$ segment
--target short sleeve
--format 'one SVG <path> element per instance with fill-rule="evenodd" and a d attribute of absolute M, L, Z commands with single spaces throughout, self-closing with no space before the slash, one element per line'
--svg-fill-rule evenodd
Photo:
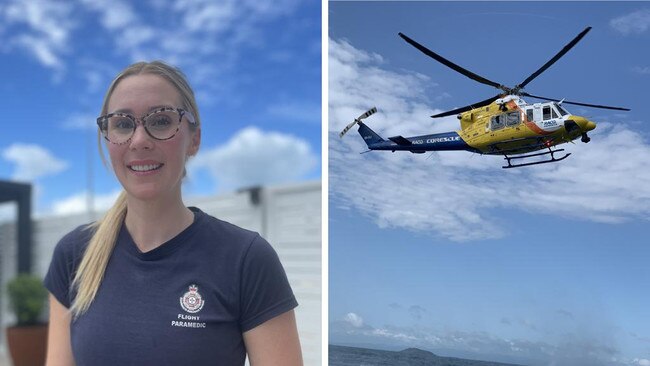
<path fill-rule="evenodd" d="M 241 271 L 240 298 L 241 310 L 240 323 L 242 332 L 246 332 L 271 319 L 294 308 L 298 305 L 290 286 L 285 272 L 275 251 L 267 241 L 257 235 L 251 244 L 243 259 Z"/>
<path fill-rule="evenodd" d="M 72 302 L 72 296 L 70 289 L 76 266 L 80 258 L 78 249 L 83 243 L 84 235 L 79 235 L 83 229 L 79 227 L 62 238 L 55 247 L 48 271 L 44 280 L 44 285 L 53 296 L 63 305 L 68 309 Z"/>

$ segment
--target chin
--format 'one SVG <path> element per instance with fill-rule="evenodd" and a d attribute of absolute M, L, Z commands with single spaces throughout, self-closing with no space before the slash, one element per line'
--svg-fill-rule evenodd
<path fill-rule="evenodd" d="M 146 201 L 150 201 L 157 200 L 166 196 L 170 196 L 173 194 L 172 191 L 162 189 L 156 185 L 139 185 L 137 186 L 125 186 L 128 196 L 140 200 Z"/>
<path fill-rule="evenodd" d="M 170 198 L 174 198 L 180 193 L 180 182 L 175 183 L 166 177 L 160 177 L 160 179 L 152 179 L 148 181 L 140 181 L 137 179 L 128 179 L 131 177 L 123 177 L 127 179 L 119 179 L 122 186 L 125 190 L 130 198 L 145 201 L 152 201 Z"/>
<path fill-rule="evenodd" d="M 162 197 L 161 193 L 155 190 L 130 189 L 127 188 L 126 190 L 129 197 L 144 201 L 152 201 Z"/>

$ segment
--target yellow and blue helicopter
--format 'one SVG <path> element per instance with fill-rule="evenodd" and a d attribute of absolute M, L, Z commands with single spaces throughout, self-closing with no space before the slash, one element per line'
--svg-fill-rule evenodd
<path fill-rule="evenodd" d="M 509 168 L 548 163 L 560 161 L 568 157 L 571 153 L 565 153 L 557 158 L 554 154 L 565 151 L 554 146 L 580 138 L 585 144 L 591 140 L 587 133 L 595 128 L 596 124 L 584 117 L 571 114 L 563 105 L 567 104 L 606 109 L 630 111 L 626 108 L 567 101 L 530 94 L 524 91 L 524 87 L 558 60 L 580 41 L 592 29 L 588 26 L 546 63 L 522 82 L 511 88 L 478 75 L 444 58 L 403 34 L 399 33 L 400 37 L 420 51 L 446 66 L 480 83 L 492 86 L 503 91 L 497 95 L 476 103 L 431 116 L 437 118 L 456 114 L 462 128 L 458 131 L 409 137 L 395 136 L 385 140 L 361 121 L 378 111 L 372 108 L 347 125 L 340 134 L 341 138 L 355 125 L 359 125 L 358 131 L 366 143 L 369 150 L 408 151 L 412 153 L 422 153 L 433 151 L 463 150 L 481 154 L 496 155 L 503 155 L 508 164 L 502 168 Z M 529 104 L 523 100 L 521 96 L 539 99 L 547 102 Z M 518 160 L 541 156 L 547 159 L 527 162 Z"/>

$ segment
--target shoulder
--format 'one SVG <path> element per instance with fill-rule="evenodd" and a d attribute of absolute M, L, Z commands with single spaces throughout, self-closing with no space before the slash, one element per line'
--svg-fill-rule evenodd
<path fill-rule="evenodd" d="M 243 248 L 249 247 L 253 242 L 261 240 L 264 241 L 257 232 L 242 228 L 236 225 L 212 216 L 202 211 L 198 210 L 197 213 L 201 221 L 199 230 L 202 235 L 209 235 L 211 238 L 219 240 L 232 246 Z"/>
<path fill-rule="evenodd" d="M 70 286 L 72 282 L 75 271 L 82 259 L 85 250 L 95 230 L 92 225 L 82 225 L 68 233 L 62 237 L 55 247 L 48 271 L 44 280 L 45 287 L 55 296 L 57 300 L 67 308 L 69 308 L 73 298 L 70 292 Z"/>
<path fill-rule="evenodd" d="M 79 226 L 62 237 L 57 244 L 54 251 L 56 256 L 62 256 L 68 258 L 79 258 L 83 253 L 95 231 L 94 223 L 81 225 Z"/>
<path fill-rule="evenodd" d="M 242 228 L 236 225 L 209 215 L 199 210 L 200 223 L 198 233 L 201 242 L 208 246 L 208 247 L 202 245 L 203 248 L 221 257 L 227 257 L 233 263 L 238 263 L 240 267 L 246 263 L 256 263 L 270 261 L 277 261 L 277 254 L 271 245 L 257 232 Z"/>

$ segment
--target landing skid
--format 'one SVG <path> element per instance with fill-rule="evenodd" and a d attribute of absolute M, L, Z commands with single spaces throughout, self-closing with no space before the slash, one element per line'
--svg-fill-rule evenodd
<path fill-rule="evenodd" d="M 505 169 L 519 167 L 534 165 L 556 162 L 563 160 L 572 154 L 571 153 L 567 153 L 563 156 L 559 158 L 554 157 L 554 153 L 564 151 L 564 149 L 559 149 L 553 150 L 549 147 L 549 151 L 547 152 L 538 153 L 525 155 L 510 157 L 504 154 L 504 159 L 507 160 L 508 165 L 501 167 Z M 518 159 L 523 159 L 538 156 L 542 156 L 544 155 L 550 155 L 550 159 L 546 160 L 525 163 L 517 164 L 512 164 L 511 161 Z"/>

